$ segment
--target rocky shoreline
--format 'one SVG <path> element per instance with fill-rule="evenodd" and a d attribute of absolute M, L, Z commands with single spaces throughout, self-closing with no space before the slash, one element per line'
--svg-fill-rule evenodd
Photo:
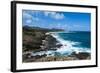
<path fill-rule="evenodd" d="M 27 59 L 31 60 L 31 58 L 36 60 L 38 58 L 46 57 L 48 55 L 44 54 L 49 50 L 53 50 L 54 51 L 58 49 L 56 48 L 60 48 L 62 46 L 55 38 L 48 34 L 49 35 L 45 35 L 45 39 L 43 40 L 41 39 L 42 42 L 39 46 L 41 47 L 38 49 L 28 51 L 24 51 L 23 54 L 23 61 L 25 61 Z M 43 54 L 39 55 L 31 55 L 34 53 L 40 53 L 41 52 L 45 52 Z M 39 39 L 39 41 L 40 41 L 40 40 Z M 60 44 L 57 44 L 58 43 Z"/>
<path fill-rule="evenodd" d="M 90 60 L 91 58 L 90 53 L 82 52 L 78 54 L 75 54 L 67 56 L 49 56 L 49 58 L 46 54 L 39 56 L 40 55 L 28 57 L 26 60 L 24 60 L 25 63 L 32 62 L 43 62 L 56 61 L 63 61 L 76 60 Z"/>
<path fill-rule="evenodd" d="M 23 37 L 23 50 L 22 57 L 22 61 L 26 63 L 31 62 L 41 62 L 56 61 L 60 61 L 75 60 L 87 60 L 91 59 L 91 57 L 90 53 L 85 52 L 81 52 L 77 53 L 76 52 L 72 52 L 72 54 L 67 56 L 62 56 L 58 53 L 55 52 L 55 55 L 52 56 L 52 54 L 45 54 L 49 51 L 51 51 L 49 50 L 55 51 L 62 46 L 63 46 L 60 42 L 56 40 L 57 39 L 53 37 L 50 33 L 49 34 L 45 34 L 49 32 L 43 30 L 42 31 L 38 30 L 34 29 L 36 30 L 30 29 L 32 30 L 24 28 Z"/>
<path fill-rule="evenodd" d="M 59 56 L 61 55 L 55 56 L 47 56 L 46 52 L 49 50 L 53 50 L 56 51 L 57 49 L 55 48 L 59 48 L 63 45 L 55 39 L 55 38 L 50 35 L 46 35 L 45 39 L 43 41 L 42 39 L 42 44 L 40 45 L 40 49 L 31 51 L 25 54 L 23 54 L 23 62 L 27 62 L 25 63 L 30 62 L 42 62 L 55 61 L 61 61 L 74 60 L 85 60 L 83 59 L 87 60 L 91 59 L 90 53 L 84 52 L 80 52 L 77 54 L 76 52 L 72 52 L 72 54 L 67 56 Z M 41 53 L 42 52 L 42 54 L 38 54 Z M 33 54 L 34 52 L 34 56 Z M 36 56 L 35 54 L 36 52 Z"/>
<path fill-rule="evenodd" d="M 63 45 L 61 43 L 56 40 L 56 38 L 54 38 L 54 37 L 50 35 L 46 35 L 45 39 L 43 40 L 42 41 L 41 49 L 48 50 L 57 50 L 54 48 L 59 48 Z"/>

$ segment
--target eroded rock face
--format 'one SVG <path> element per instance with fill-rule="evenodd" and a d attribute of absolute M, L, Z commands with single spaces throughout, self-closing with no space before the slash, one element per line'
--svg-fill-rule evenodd
<path fill-rule="evenodd" d="M 48 35 L 47 35 L 45 39 L 42 43 L 42 48 L 50 50 L 49 49 L 61 48 L 59 47 L 63 46 L 60 44 L 56 44 L 59 43 L 56 39 L 57 38 L 52 37 L 54 36 Z"/>

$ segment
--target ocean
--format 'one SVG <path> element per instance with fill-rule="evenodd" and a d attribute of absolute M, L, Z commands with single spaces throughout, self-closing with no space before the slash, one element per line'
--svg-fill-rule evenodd
<path fill-rule="evenodd" d="M 73 45 L 73 46 L 86 48 L 90 48 L 91 46 L 90 42 L 91 44 L 91 39 L 90 32 L 71 32 L 67 33 L 59 33 L 56 35 L 60 36 L 58 37 L 66 41 L 78 42 L 80 44 Z"/>
<path fill-rule="evenodd" d="M 74 31 L 70 32 L 50 32 L 50 36 L 51 35 L 55 38 L 56 38 L 57 41 L 61 44 L 63 45 L 59 48 L 55 48 L 58 50 L 49 50 L 45 52 L 44 51 L 36 53 L 33 53 L 37 55 L 38 54 L 42 55 L 43 54 L 47 54 L 47 56 L 53 56 L 57 55 L 61 56 L 59 55 L 63 56 L 67 56 L 72 54 L 72 52 L 76 52 L 77 53 L 82 52 L 86 52 L 91 53 L 91 32 L 83 31 Z"/>

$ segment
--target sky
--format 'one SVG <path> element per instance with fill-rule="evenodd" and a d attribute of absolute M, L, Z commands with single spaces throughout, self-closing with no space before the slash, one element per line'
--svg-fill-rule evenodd
<path fill-rule="evenodd" d="M 91 14 L 89 13 L 84 13 L 80 12 L 82 13 L 76 12 L 60 12 L 56 11 L 58 12 L 48 11 L 41 11 L 27 10 L 23 10 L 22 13 L 22 22 L 23 26 L 29 26 L 36 27 L 47 28 L 51 29 L 54 28 L 58 29 L 56 28 L 60 29 L 64 29 L 66 31 L 90 31 L 91 19 Z"/>

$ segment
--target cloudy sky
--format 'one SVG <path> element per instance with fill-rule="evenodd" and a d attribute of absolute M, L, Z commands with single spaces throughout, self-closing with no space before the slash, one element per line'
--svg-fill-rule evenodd
<path fill-rule="evenodd" d="M 49 28 L 54 28 L 63 29 L 67 31 L 90 31 L 91 14 L 89 13 L 83 13 L 69 12 L 57 12 L 45 11 L 41 11 L 27 10 L 23 10 L 22 13 L 22 22 L 23 26 L 27 26 L 25 25 L 34 27 Z"/>

